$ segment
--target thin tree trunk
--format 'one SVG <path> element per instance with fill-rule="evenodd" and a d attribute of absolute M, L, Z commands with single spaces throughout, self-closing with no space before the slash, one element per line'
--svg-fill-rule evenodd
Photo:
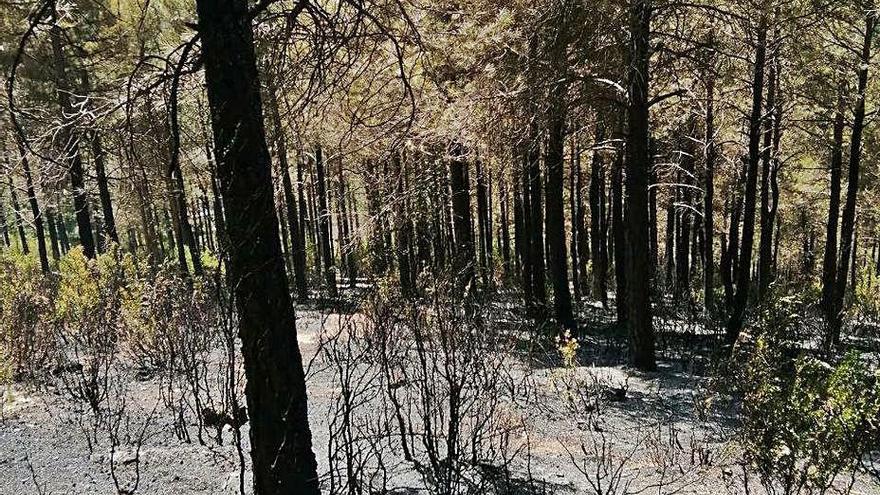
<path fill-rule="evenodd" d="M 395 213 L 396 233 L 396 251 L 401 295 L 405 298 L 412 298 L 415 294 L 415 282 L 411 256 L 412 226 L 405 196 L 405 173 L 404 166 L 399 152 L 394 152 L 392 159 L 394 168 L 393 172 L 396 176 L 396 209 Z"/>
<path fill-rule="evenodd" d="M 274 83 L 270 80 L 269 91 L 269 111 L 273 125 L 282 183 L 283 194 L 289 233 L 292 249 L 292 260 L 296 298 L 297 302 L 303 303 L 308 300 L 308 283 L 306 271 L 306 252 L 300 224 L 300 217 L 296 207 L 297 198 L 294 197 L 289 169 L 287 144 L 278 109 L 276 89 Z"/>
<path fill-rule="evenodd" d="M 605 174 L 603 161 L 599 151 L 594 148 L 591 164 L 591 176 L 589 192 L 591 235 L 593 260 L 592 273 L 592 296 L 600 301 L 603 307 L 607 307 L 607 262 L 608 258 L 605 223 Z M 595 142 L 593 146 L 597 146 L 605 140 L 603 122 L 597 122 L 595 132 Z"/>
<path fill-rule="evenodd" d="M 104 228 L 103 232 L 107 239 L 112 242 L 118 244 L 119 240 L 109 187 L 105 161 L 106 153 L 104 152 L 100 135 L 98 131 L 91 132 L 91 144 L 98 188 L 104 222 Z"/>
<path fill-rule="evenodd" d="M 50 33 L 56 81 L 57 94 L 62 124 L 58 134 L 62 145 L 62 150 L 69 172 L 80 243 L 87 258 L 94 258 L 96 254 L 96 246 L 92 228 L 82 162 L 79 150 L 79 141 L 69 117 L 75 114 L 70 98 L 70 88 L 67 77 L 66 60 L 62 44 L 63 35 L 60 25 L 56 22 L 50 29 Z"/>
<path fill-rule="evenodd" d="M 482 162 L 479 158 L 475 161 L 477 208 L 477 218 L 479 237 L 479 251 L 480 275 L 482 286 L 487 289 L 490 285 L 490 253 L 492 249 L 491 232 L 491 228 L 489 224 L 489 208 L 487 183 Z"/>
<path fill-rule="evenodd" d="M 577 233 L 578 265 L 578 278 L 573 281 L 580 287 L 580 294 L 587 294 L 590 289 L 589 283 L 587 275 L 589 262 L 591 257 L 589 233 L 587 227 L 587 218 L 585 205 L 583 199 L 583 191 L 585 187 L 584 173 L 582 164 L 580 142 L 576 142 L 576 151 L 574 163 L 576 170 L 575 198 L 577 213 L 575 220 Z"/>
<path fill-rule="evenodd" d="M 546 153 L 547 184 L 545 216 L 548 252 L 548 260 L 554 294 L 554 309 L 557 323 L 567 329 L 575 329 L 575 324 L 572 311 L 572 303 L 568 280 L 568 257 L 566 243 L 564 205 L 564 138 L 566 111 L 565 100 L 568 90 L 564 83 L 558 82 L 551 88 L 548 142 Z M 566 40 L 564 31 L 557 34 L 557 45 L 554 50 L 554 64 L 559 75 L 563 81 L 567 70 L 565 66 Z"/>
<path fill-rule="evenodd" d="M 468 165 L 464 159 L 462 145 L 454 142 L 452 152 L 452 158 L 450 162 L 450 181 L 453 223 L 455 243 L 455 262 L 453 266 L 458 290 L 467 291 L 473 286 L 475 275 L 474 271 L 475 251 L 472 233 L 471 207 Z"/>
<path fill-rule="evenodd" d="M 6 157 L 7 165 L 9 172 L 7 176 L 14 218 L 18 234 L 20 247 L 23 254 L 28 255 L 30 251 L 29 245 L 24 227 L 24 222 L 21 214 L 21 210 L 12 175 L 11 168 L 8 167 L 9 163 L 8 154 L 4 153 Z"/>
<path fill-rule="evenodd" d="M 707 314 L 712 314 L 714 307 L 714 172 L 717 159 L 717 151 L 715 145 L 714 101 L 715 95 L 715 84 L 714 67 L 709 67 L 706 83 L 707 102 L 705 124 L 705 172 L 703 218 L 704 256 L 704 307 Z"/>
<path fill-rule="evenodd" d="M 757 39 L 752 90 L 752 106 L 749 121 L 749 154 L 745 182 L 745 190 L 743 200 L 743 222 L 741 248 L 739 253 L 737 281 L 731 311 L 726 330 L 726 339 L 729 345 L 733 345 L 739 336 L 742 327 L 749 296 L 751 273 L 752 252 L 754 241 L 754 231 L 757 188 L 757 175 L 760 158 L 761 117 L 764 81 L 764 68 L 766 52 L 767 30 L 767 15 L 762 13 L 759 21 Z"/>
<path fill-rule="evenodd" d="M 11 248 L 11 240 L 9 234 L 9 229 L 7 216 L 5 206 L 2 200 L 2 196 L 0 196 L 0 231 L 2 231 L 2 235 L 5 248 Z M 54 224 L 50 226 L 54 229 Z"/>
<path fill-rule="evenodd" d="M 836 280 L 838 238 L 838 225 L 840 213 L 841 180 L 842 170 L 843 136 L 845 124 L 843 112 L 839 107 L 835 114 L 833 133 L 833 139 L 830 164 L 830 195 L 826 226 L 826 241 L 823 261 L 822 294 L 821 306 L 825 311 L 826 321 L 830 322 L 834 316 L 832 312 L 833 308 L 831 304 Z"/>
<path fill-rule="evenodd" d="M 530 196 L 529 203 L 528 227 L 525 232 L 529 237 L 531 269 L 532 292 L 534 304 L 533 313 L 542 319 L 546 314 L 545 258 L 542 185 L 540 161 L 540 153 L 537 128 L 534 123 L 530 133 L 529 143 L 526 154 L 527 162 L 529 192 Z"/>
<path fill-rule="evenodd" d="M 570 241 L 569 247 L 571 255 L 571 275 L 573 291 L 572 295 L 575 301 L 580 301 L 581 297 L 581 288 L 579 284 L 580 276 L 580 254 L 578 238 L 579 234 L 578 217 L 578 203 L 579 195 L 577 190 L 578 188 L 576 157 L 577 150 L 574 142 L 575 138 L 573 134 L 570 144 L 569 179 L 569 216 L 571 228 Z"/>
<path fill-rule="evenodd" d="M 500 197 L 499 203 L 500 213 L 499 238 L 503 263 L 504 278 L 508 279 L 512 276 L 513 268 L 513 264 L 511 256 L 509 222 L 510 224 L 510 192 L 507 181 L 502 175 L 499 179 Z"/>
<path fill-rule="evenodd" d="M 776 64 L 771 61 L 769 65 L 767 98 L 765 103 L 764 136 L 762 159 L 760 211 L 760 239 L 758 265 L 758 298 L 764 301 L 770 282 L 770 272 L 772 264 L 773 221 L 770 209 L 770 177 L 774 158 L 773 153 L 773 136 L 777 111 L 776 102 Z"/>
<path fill-rule="evenodd" d="M 612 193 L 611 205 L 614 266 L 616 296 L 616 310 L 617 322 L 621 327 L 625 325 L 629 315 L 627 303 L 628 297 L 627 285 L 626 236 L 624 224 L 623 198 L 624 166 L 624 150 L 620 149 L 617 154 L 612 172 L 611 195 Z"/>
<path fill-rule="evenodd" d="M 318 218 L 320 234 L 321 251 L 326 288 L 328 292 L 328 296 L 333 299 L 338 297 L 336 281 L 336 274 L 333 259 L 333 254 L 330 237 L 331 233 L 330 216 L 330 212 L 328 206 L 325 170 L 322 149 L 320 145 L 316 148 L 315 162 L 316 168 L 316 181 L 318 201 Z"/>
<path fill-rule="evenodd" d="M 37 198 L 33 179 L 26 150 L 24 145 L 21 141 L 17 140 L 17 144 L 19 152 L 20 160 L 25 177 L 27 195 L 31 210 L 36 236 L 40 265 L 43 273 L 46 274 L 50 272 L 44 229 L 44 223 L 39 204 Z"/>
<path fill-rule="evenodd" d="M 840 344 L 840 334 L 842 323 L 843 300 L 846 291 L 848 274 L 847 270 L 851 257 L 854 252 L 857 198 L 860 172 L 862 139 L 865 116 L 865 102 L 872 43 L 875 25 L 875 12 L 869 12 L 866 18 L 865 30 L 858 75 L 858 86 L 856 106 L 853 113 L 853 122 L 851 140 L 848 176 L 847 195 L 841 222 L 840 251 L 837 273 L 837 279 L 833 296 L 831 318 L 829 328 L 829 343 L 834 346 Z"/>

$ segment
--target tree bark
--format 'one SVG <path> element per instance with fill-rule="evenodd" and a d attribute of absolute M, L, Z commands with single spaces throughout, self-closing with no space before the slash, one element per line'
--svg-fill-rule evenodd
<path fill-rule="evenodd" d="M 843 136 L 845 124 L 843 109 L 838 108 L 835 114 L 833 130 L 833 139 L 830 164 L 830 195 L 826 226 L 826 241 L 823 262 L 822 291 L 821 305 L 825 312 L 826 321 L 830 322 L 833 317 L 831 304 L 833 296 L 833 291 L 836 280 L 838 237 L 838 225 L 840 213 L 840 206 L 843 145 Z"/>
<path fill-rule="evenodd" d="M 296 334 L 296 322 L 285 273 L 273 200 L 270 158 L 266 141 L 248 5 L 245 0 L 196 0 L 214 138 L 223 203 L 227 208 L 227 233 L 230 249 L 227 277 L 229 286 L 235 295 L 247 384 L 246 391 L 250 421 L 251 452 L 255 494 L 260 495 L 283 493 L 320 494 L 319 485 L 308 420 L 305 380 Z"/>
<path fill-rule="evenodd" d="M 42 272 L 47 275 L 50 271 L 44 229 L 44 222 L 40 207 L 37 198 L 33 179 L 26 150 L 24 144 L 20 140 L 16 140 L 21 164 L 25 177 L 26 188 L 28 201 L 30 206 L 34 224 L 40 264 Z"/>
<path fill-rule="evenodd" d="M 96 247 L 92 228 L 83 168 L 81 156 L 79 150 L 79 139 L 75 132 L 70 116 L 75 114 L 70 98 L 70 85 L 67 77 L 66 60 L 62 43 L 63 34 L 60 25 L 56 23 L 50 29 L 50 35 L 55 73 L 57 94 L 62 124 L 58 133 L 62 146 L 62 152 L 69 171 L 80 243 L 87 258 L 94 258 L 96 254 Z"/>
<path fill-rule="evenodd" d="M 754 243 L 754 234 L 758 167 L 760 159 L 761 117 L 764 82 L 764 68 L 766 52 L 767 30 L 767 21 L 766 14 L 762 13 L 759 20 L 752 89 L 752 106 L 749 121 L 749 154 L 745 180 L 745 190 L 743 198 L 743 224 L 736 282 L 736 290 L 733 298 L 731 312 L 726 329 L 726 340 L 729 345 L 733 345 L 739 336 L 742 327 L 750 290 L 752 252 Z"/>
<path fill-rule="evenodd" d="M 705 124 L 705 172 L 703 218 L 704 256 L 704 306 L 706 314 L 712 314 L 714 307 L 714 172 L 717 159 L 717 152 L 715 144 L 714 102 L 715 94 L 715 84 L 714 67 L 707 68 L 706 92 L 707 98 Z"/>
<path fill-rule="evenodd" d="M 459 291 L 468 291 L 473 287 L 475 275 L 474 265 L 475 257 L 475 249 L 472 234 L 472 228 L 470 192 L 468 166 L 460 143 L 454 143 L 451 151 L 452 157 L 450 164 L 450 181 L 453 223 L 455 247 L 453 268 L 456 280 L 456 286 Z"/>
<path fill-rule="evenodd" d="M 565 82 L 567 72 L 566 61 L 567 34 L 564 27 L 565 19 L 563 15 L 559 30 L 556 34 L 552 55 L 555 84 L 550 88 L 549 123 L 546 162 L 547 183 L 545 216 L 548 259 L 554 295 L 554 310 L 557 323 L 566 329 L 575 330 L 571 294 L 568 281 L 568 257 L 566 243 L 564 205 L 564 155 L 567 84 Z"/>
<path fill-rule="evenodd" d="M 396 249 L 400 290 L 403 298 L 410 298 L 415 296 L 415 280 L 411 255 L 412 233 L 412 226 L 404 195 L 406 194 L 404 177 L 405 173 L 404 166 L 399 152 L 395 152 L 392 158 L 396 180 L 395 202 L 396 206 L 395 216 L 396 230 Z"/>
<path fill-rule="evenodd" d="M 283 195 L 290 239 L 292 247 L 292 255 L 295 291 L 297 301 L 304 304 L 308 299 L 308 283 L 306 271 L 306 250 L 303 242 L 302 229 L 299 222 L 300 216 L 297 210 L 297 198 L 294 197 L 289 169 L 287 144 L 278 109 L 276 88 L 270 80 L 268 95 L 270 99 L 269 108 L 275 137 L 282 183 Z"/>
<path fill-rule="evenodd" d="M 776 66 L 772 61 L 769 65 L 767 98 L 765 104 L 764 137 L 762 157 L 760 215 L 760 239 L 758 265 L 758 296 L 762 301 L 766 297 L 770 282 L 772 262 L 773 220 L 771 213 L 771 203 L 770 178 L 774 160 L 773 149 L 773 136 L 777 111 L 776 102 Z"/>
<path fill-rule="evenodd" d="M 591 236 L 593 261 L 592 268 L 592 296 L 600 301 L 603 307 L 607 307 L 607 263 L 608 257 L 605 224 L 605 173 L 602 158 L 598 149 L 594 149 L 591 164 L 591 176 L 589 192 Z M 598 146 L 605 140 L 603 122 L 596 122 L 594 146 Z"/>
<path fill-rule="evenodd" d="M 480 274 L 482 286 L 487 289 L 490 287 L 491 281 L 490 279 L 492 242 L 491 227 L 489 224 L 489 196 L 486 177 L 484 171 L 484 163 L 478 158 L 475 162 L 477 202 L 477 215 L 479 238 L 479 252 Z"/>
<path fill-rule="evenodd" d="M 9 172 L 7 175 L 9 189 L 15 223 L 18 234 L 20 247 L 23 254 L 27 255 L 30 253 L 30 249 L 26 234 L 24 227 L 24 222 L 21 214 L 21 210 L 10 166 L 10 162 L 8 157 L 8 153 L 4 153 L 6 160 L 7 168 Z"/>
<path fill-rule="evenodd" d="M 333 261 L 333 254 L 330 237 L 331 236 L 330 213 L 328 206 L 325 170 L 322 149 L 320 145 L 316 148 L 315 160 L 316 170 L 316 183 L 318 202 L 317 211 L 320 234 L 321 254 L 326 287 L 329 297 L 334 299 L 338 297 L 336 281 L 336 274 Z"/>
<path fill-rule="evenodd" d="M 850 150 L 847 191 L 847 195 L 841 220 L 840 252 L 831 309 L 828 341 L 834 346 L 839 345 L 842 322 L 843 302 L 847 286 L 848 268 L 851 257 L 854 252 L 857 197 L 859 185 L 862 139 L 865 117 L 865 102 L 872 43 L 875 26 L 875 13 L 870 11 L 866 17 L 865 29 L 858 76 L 857 100 L 853 115 L 853 121 Z"/>
<path fill-rule="evenodd" d="M 611 187 L 611 205 L 613 248 L 616 297 L 616 312 L 618 325 L 624 326 L 629 316 L 627 306 L 628 295 L 627 286 L 626 235 L 624 223 L 623 201 L 624 161 L 624 150 L 620 149 L 617 154 L 612 172 Z"/>
<path fill-rule="evenodd" d="M 648 224 L 648 184 L 650 173 L 649 140 L 649 96 L 650 24 L 652 13 L 651 0 L 632 0 L 629 11 L 630 29 L 632 36 L 628 81 L 629 101 L 626 166 L 626 210 L 627 300 L 631 363 L 637 368 L 650 371 L 656 369 L 655 350 L 651 303 L 651 275 Z"/>

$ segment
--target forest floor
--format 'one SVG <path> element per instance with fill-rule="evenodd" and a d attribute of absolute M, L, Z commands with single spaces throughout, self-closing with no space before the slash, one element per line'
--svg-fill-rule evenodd
<path fill-rule="evenodd" d="M 597 493 L 591 484 L 601 482 L 605 493 L 690 493 L 699 494 L 744 493 L 740 449 L 736 447 L 737 405 L 733 400 L 706 393 L 707 379 L 684 369 L 689 367 L 663 360 L 657 373 L 635 373 L 608 356 L 608 337 L 598 334 L 582 337 L 580 362 L 591 365 L 564 368 L 553 363 L 520 360 L 519 373 L 532 384 L 515 417 L 527 433 L 514 440 L 528 453 L 510 465 L 522 482 L 506 493 L 538 494 Z M 115 494 L 114 475 L 121 488 L 131 488 L 137 478 L 137 494 L 194 494 L 239 493 L 238 453 L 231 441 L 230 428 L 226 427 L 223 446 L 209 440 L 203 446 L 194 438 L 188 443 L 177 438 L 173 413 L 159 404 L 160 384 L 155 377 L 127 376 L 128 415 L 118 428 L 119 438 L 143 435 L 139 454 L 121 447 L 113 454 L 105 437 L 90 451 L 81 415 L 52 387 L 37 390 L 14 387 L 4 392 L 0 409 L 0 494 Z M 323 314 L 311 309 L 298 311 L 298 338 L 308 370 L 309 411 L 319 472 L 328 472 L 328 432 L 337 389 L 333 370 L 319 351 L 325 335 L 339 325 L 340 316 Z M 399 493 L 421 493 L 418 475 L 401 462 L 394 477 Z M 852 493 L 880 493 L 876 487 L 858 483 Z M 245 457 L 248 451 L 246 424 L 242 429 Z M 578 470 L 586 459 L 588 476 Z M 587 397 L 587 389 L 602 400 Z M 131 445 L 131 437 L 118 442 Z M 251 488 L 247 472 L 244 486 Z M 749 493 L 763 492 L 753 487 Z"/>

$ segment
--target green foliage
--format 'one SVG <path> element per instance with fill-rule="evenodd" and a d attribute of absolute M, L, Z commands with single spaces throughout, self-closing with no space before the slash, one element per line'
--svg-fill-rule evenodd
<path fill-rule="evenodd" d="M 880 315 L 880 278 L 872 266 L 863 269 L 859 271 L 853 293 L 853 298 L 852 305 L 849 311 L 851 317 L 857 321 L 867 321 L 876 324 Z"/>
<path fill-rule="evenodd" d="M 51 280 L 43 276 L 37 259 L 14 250 L 0 251 L 0 384 L 9 382 L 16 376 L 40 366 L 47 359 L 45 343 L 48 339 L 48 331 L 43 317 L 53 311 L 54 289 Z"/>
<path fill-rule="evenodd" d="M 876 423 L 880 414 L 880 386 L 877 379 L 877 370 L 865 363 L 857 353 L 847 354 L 838 364 L 830 364 L 810 355 L 787 338 L 798 313 L 779 309 L 788 309 L 784 300 L 767 314 L 753 344 L 739 349 L 736 382 L 743 394 L 744 416 L 744 446 L 747 459 L 757 468 L 765 485 L 783 489 L 783 493 L 797 493 L 806 489 L 824 489 L 831 485 L 837 475 L 854 469 L 863 455 L 875 447 L 880 437 L 880 426 Z"/>

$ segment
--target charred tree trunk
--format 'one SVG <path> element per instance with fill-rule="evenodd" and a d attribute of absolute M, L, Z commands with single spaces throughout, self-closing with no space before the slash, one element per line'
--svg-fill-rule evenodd
<path fill-rule="evenodd" d="M 7 216 L 5 206 L 2 201 L 2 198 L 0 198 L 0 231 L 2 231 L 3 243 L 6 248 L 11 248 L 11 240 L 9 234 L 9 229 Z M 54 230 L 54 223 L 49 226 Z"/>
<path fill-rule="evenodd" d="M 415 280 L 411 255 L 412 247 L 412 226 L 405 196 L 405 172 L 399 151 L 395 152 L 392 158 L 395 174 L 397 178 L 396 183 L 395 200 L 396 206 L 395 217 L 397 242 L 395 247 L 397 258 L 399 280 L 401 295 L 405 298 L 415 297 Z"/>
<path fill-rule="evenodd" d="M 564 205 L 564 155 L 567 84 L 565 82 L 567 71 L 566 61 L 567 43 L 566 30 L 562 27 L 556 34 L 552 54 L 556 82 L 550 89 L 549 122 L 546 164 L 547 183 L 545 216 L 548 259 L 554 295 L 554 310 L 557 323 L 567 329 L 575 329 L 575 324 L 572 309 L 572 302 L 568 279 L 568 256 L 566 244 Z M 561 26 L 564 26 L 564 17 Z"/>
<path fill-rule="evenodd" d="M 613 247 L 616 293 L 616 307 L 617 323 L 621 326 L 625 325 L 628 317 L 627 300 L 628 293 L 627 288 L 626 245 L 623 205 L 624 160 L 623 156 L 624 150 L 619 150 L 615 159 L 611 188 L 612 197 L 611 204 Z"/>
<path fill-rule="evenodd" d="M 608 257 L 605 224 L 605 174 L 603 161 L 599 150 L 594 149 L 591 164 L 591 176 L 589 193 L 591 236 L 593 261 L 592 268 L 592 296 L 600 301 L 603 307 L 607 307 L 607 263 Z M 596 123 L 594 147 L 600 145 L 605 139 L 603 125 L 600 121 Z"/>
<path fill-rule="evenodd" d="M 580 252 L 578 239 L 579 235 L 578 216 L 578 211 L 579 207 L 578 203 L 579 197 L 578 190 L 578 167 L 576 163 L 576 155 L 577 153 L 574 136 L 572 136 L 570 150 L 569 173 L 569 218 L 571 227 L 570 242 L 569 247 L 571 255 L 571 275 L 573 291 L 573 297 L 575 301 L 581 301 L 581 288 L 579 284 L 580 276 Z"/>
<path fill-rule="evenodd" d="M 823 261 L 822 294 L 821 305 L 825 312 L 826 321 L 830 322 L 833 318 L 832 307 L 833 290 L 836 280 L 838 237 L 838 226 L 840 211 L 840 206 L 843 145 L 843 136 L 845 123 L 843 110 L 838 109 L 835 115 L 830 166 L 830 195 L 826 226 L 826 241 Z"/>
<path fill-rule="evenodd" d="M 490 276 L 490 271 L 492 244 L 491 227 L 489 224 L 489 196 L 483 162 L 479 158 L 475 162 L 476 182 L 477 204 L 477 214 L 479 237 L 479 253 L 480 273 L 481 283 L 484 288 L 489 288 L 491 283 Z"/>
<path fill-rule="evenodd" d="M 273 200 L 270 159 L 264 131 L 259 87 L 248 6 L 246 0 L 197 0 L 197 7 L 205 70 L 222 195 L 227 211 L 227 231 L 230 252 L 227 276 L 229 285 L 235 295 L 247 384 L 246 391 L 250 429 L 254 492 L 259 495 L 283 493 L 319 494 L 320 490 L 308 419 L 305 379 L 296 336 L 296 321 L 285 274 Z"/>
<path fill-rule="evenodd" d="M 677 187 L 670 192 L 666 207 L 665 257 L 665 275 L 664 282 L 667 291 L 674 291 L 676 256 L 675 246 L 677 227 L 676 209 L 675 205 L 678 192 Z M 675 177 L 671 177 L 672 181 L 675 182 Z"/>
<path fill-rule="evenodd" d="M 714 101 L 715 95 L 715 78 L 712 72 L 714 68 L 709 66 L 706 84 L 706 92 L 707 96 L 705 126 L 705 172 L 703 218 L 704 254 L 704 307 L 707 314 L 712 314 L 714 307 L 714 178 L 715 164 L 717 160 L 717 151 L 715 145 Z"/>
<path fill-rule="evenodd" d="M 56 23 L 50 29 L 50 35 L 55 73 L 57 94 L 62 123 L 59 133 L 63 156 L 69 171 L 80 243 L 87 258 L 94 258 L 96 254 L 96 247 L 92 228 L 82 161 L 78 146 L 79 141 L 70 118 L 75 113 L 70 98 L 70 87 L 67 75 L 66 60 L 62 43 L 63 34 L 60 25 Z"/>
<path fill-rule="evenodd" d="M 33 179 L 24 143 L 17 141 L 20 159 L 25 178 L 27 195 L 30 206 L 34 224 L 39 258 L 41 269 L 44 274 L 48 274 L 50 270 L 44 231 L 44 222 L 40 207 L 37 198 Z"/>
<path fill-rule="evenodd" d="M 770 178 L 774 160 L 773 149 L 773 135 L 777 118 L 776 95 L 776 65 L 772 61 L 769 65 L 767 98 L 765 104 L 764 137 L 762 157 L 760 215 L 760 239 L 758 265 L 758 296 L 762 301 L 767 294 L 770 282 L 772 262 L 773 220 L 771 213 L 771 204 Z"/>
<path fill-rule="evenodd" d="M 328 206 L 325 171 L 322 148 L 318 145 L 315 156 L 317 200 L 318 199 L 317 211 L 320 235 L 321 253 L 326 288 L 328 292 L 328 296 L 333 299 L 338 297 L 332 247 L 330 238 L 331 234 L 330 213 Z"/>
<path fill-rule="evenodd" d="M 729 345 L 733 345 L 739 336 L 742 327 L 749 296 L 751 273 L 752 252 L 754 241 L 754 232 L 758 165 L 760 160 L 761 116 L 764 82 L 764 69 L 766 53 L 767 29 L 767 15 L 762 13 L 758 28 L 752 89 L 752 106 L 749 121 L 749 154 L 745 180 L 745 190 L 743 198 L 743 222 L 741 248 L 739 252 L 738 269 L 736 280 L 736 290 L 733 298 L 731 311 L 726 330 L 726 340 Z"/>
<path fill-rule="evenodd" d="M 300 224 L 300 216 L 297 210 L 297 199 L 294 195 L 290 176 L 287 144 L 278 109 L 277 94 L 274 82 L 270 80 L 268 95 L 270 99 L 269 104 L 269 109 L 274 130 L 275 144 L 278 156 L 282 187 L 290 240 L 292 248 L 292 260 L 296 298 L 298 302 L 302 303 L 308 301 L 308 283 L 306 271 L 306 252 L 302 234 L 302 228 Z"/>
<path fill-rule="evenodd" d="M 510 279 L 514 270 L 514 263 L 511 256 L 510 241 L 510 202 L 509 200 L 511 192 L 506 179 L 502 176 L 499 186 L 501 191 L 499 200 L 500 218 L 499 233 L 504 275 L 506 279 Z"/>
<path fill-rule="evenodd" d="M 475 249 L 472 234 L 471 205 L 468 166 L 460 143 L 453 143 L 452 158 L 450 162 L 450 180 L 452 211 L 452 218 L 455 244 L 454 261 L 453 267 L 458 291 L 470 291 L 473 285 L 475 276 L 474 264 L 475 258 Z"/>
<path fill-rule="evenodd" d="M 577 235 L 578 265 L 578 278 L 573 282 L 580 287 L 580 294 L 588 294 L 590 290 L 589 282 L 587 277 L 588 269 L 588 265 L 591 258 L 590 241 L 587 225 L 587 218 L 585 205 L 583 199 L 583 193 L 585 186 L 585 181 L 581 155 L 580 142 L 576 144 L 576 151 L 574 163 L 575 169 L 575 192 L 576 216 L 574 220 L 576 225 Z"/>
<path fill-rule="evenodd" d="M 540 163 L 540 153 L 537 128 L 532 124 L 529 143 L 526 154 L 527 166 L 527 179 L 530 198 L 529 199 L 528 225 L 525 232 L 529 239 L 531 271 L 531 289 L 533 301 L 533 314 L 542 319 L 546 314 L 545 256 L 543 210 L 542 188 L 543 184 Z"/>
<path fill-rule="evenodd" d="M 650 24 L 652 13 L 651 0 L 632 0 L 629 13 L 632 40 L 629 64 L 629 98 L 626 176 L 626 231 L 627 299 L 630 346 L 630 359 L 633 365 L 642 370 L 656 370 L 654 335 L 650 294 L 651 278 L 648 226 L 648 185 L 650 174 L 649 139 L 649 96 Z"/>
<path fill-rule="evenodd" d="M 349 287 L 353 289 L 356 285 L 357 273 L 357 269 L 355 257 L 355 246 L 352 238 L 351 225 L 349 217 L 349 210 L 354 208 L 353 203 L 349 202 L 350 198 L 349 191 L 345 178 L 342 158 L 338 162 L 338 202 L 340 221 L 340 252 L 342 256 L 341 263 L 344 263 L 346 270 L 346 274 L 349 280 Z"/>
<path fill-rule="evenodd" d="M 24 227 L 24 222 L 21 214 L 21 210 L 11 171 L 12 169 L 8 167 L 9 172 L 7 176 L 11 202 L 12 203 L 13 215 L 18 234 L 20 247 L 23 254 L 27 255 L 30 253 L 30 249 L 26 234 Z M 7 167 L 9 164 L 8 153 L 6 155 Z"/>
<path fill-rule="evenodd" d="M 872 42 L 875 28 L 875 12 L 869 12 L 866 19 L 865 29 L 858 76 L 857 100 L 853 115 L 853 121 L 850 150 L 847 191 L 847 195 L 841 220 L 840 250 L 834 291 L 832 299 L 828 341 L 832 346 L 839 345 L 844 295 L 846 291 L 848 274 L 847 269 L 854 252 L 857 198 L 859 185 L 862 139 L 865 116 L 865 101 Z"/>

